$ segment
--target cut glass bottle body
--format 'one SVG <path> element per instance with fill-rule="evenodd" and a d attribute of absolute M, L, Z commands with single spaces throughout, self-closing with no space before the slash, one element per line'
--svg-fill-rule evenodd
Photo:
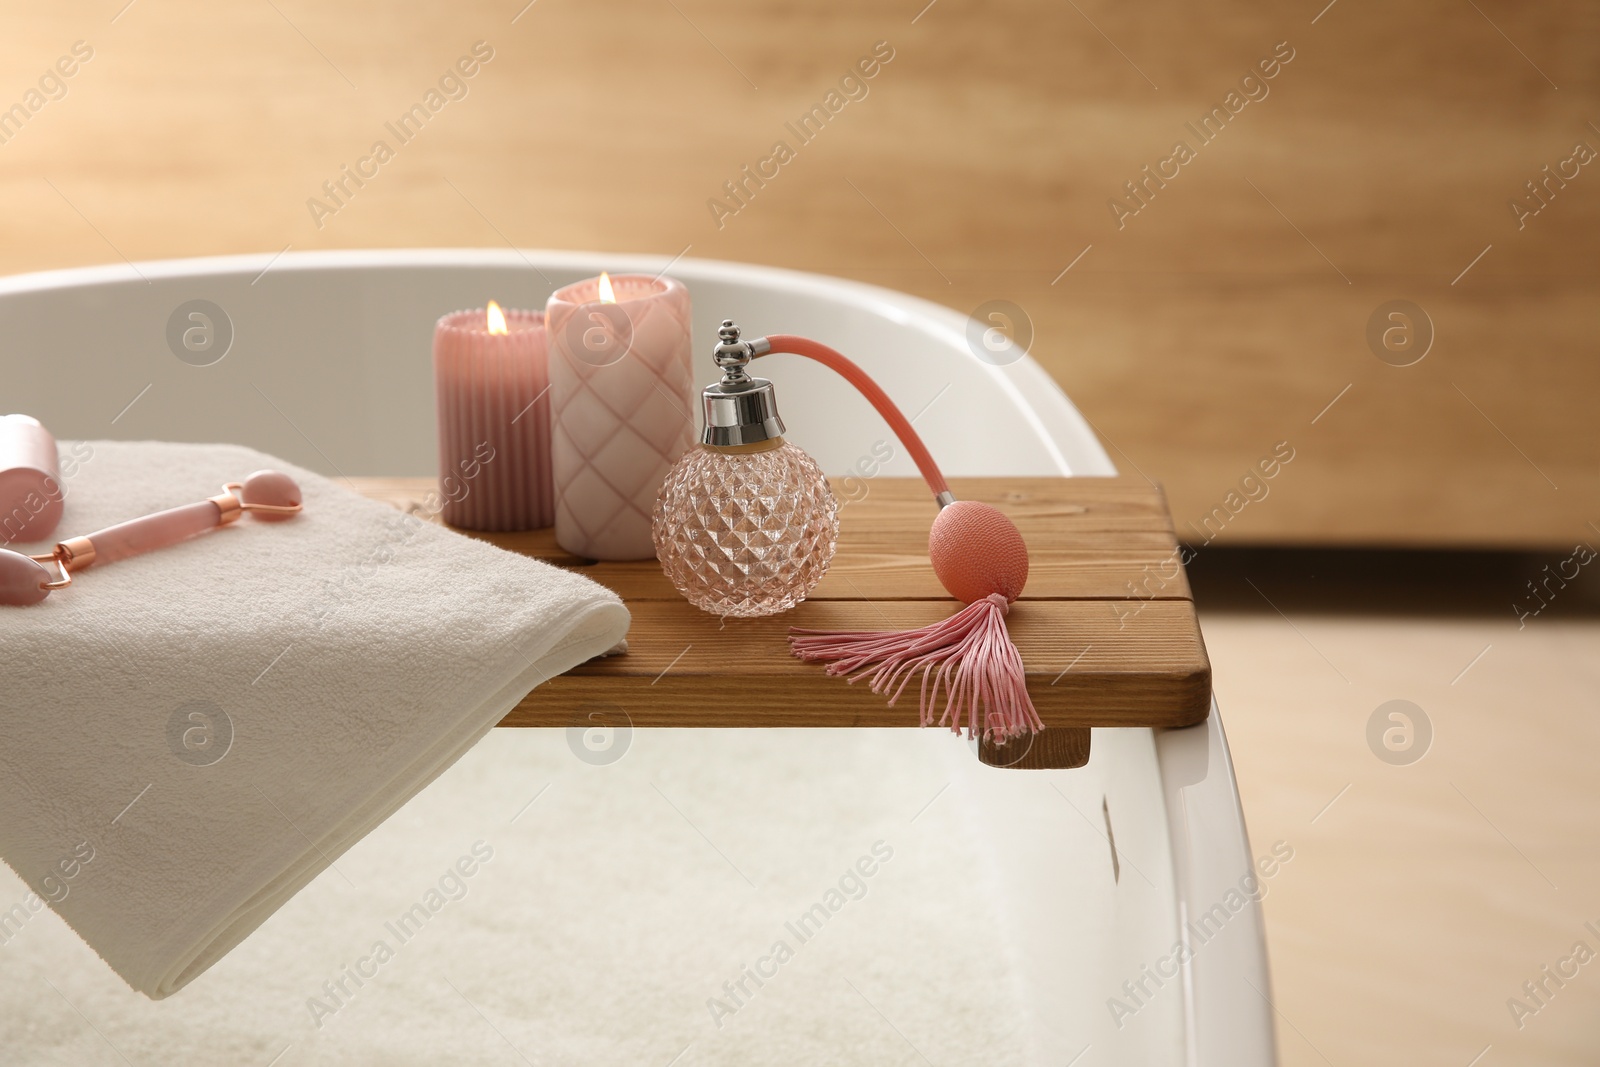
<path fill-rule="evenodd" d="M 788 610 L 803 600 L 825 573 L 834 553 L 838 530 L 837 503 L 819 467 L 803 450 L 783 441 L 764 451 L 732 451 L 703 445 L 686 452 L 669 472 L 653 510 L 652 532 L 657 557 L 673 585 L 694 605 L 716 615 L 743 617 L 764 616 Z"/>

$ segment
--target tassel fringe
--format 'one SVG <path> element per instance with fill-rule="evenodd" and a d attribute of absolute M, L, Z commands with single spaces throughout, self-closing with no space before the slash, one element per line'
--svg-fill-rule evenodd
<path fill-rule="evenodd" d="M 919 696 L 921 725 L 947 726 L 959 735 L 964 724 L 970 738 L 980 736 L 996 743 L 1045 729 L 1027 692 L 1025 668 L 1004 624 L 1010 603 L 998 592 L 970 604 L 947 619 L 916 630 L 881 632 L 830 632 L 791 628 L 789 640 L 794 654 L 804 661 L 826 661 L 829 675 L 847 675 L 850 684 L 870 675 L 872 692 L 889 694 L 888 704 L 893 706 L 916 673 L 921 672 Z M 942 688 L 946 698 L 936 723 L 934 717 Z"/>

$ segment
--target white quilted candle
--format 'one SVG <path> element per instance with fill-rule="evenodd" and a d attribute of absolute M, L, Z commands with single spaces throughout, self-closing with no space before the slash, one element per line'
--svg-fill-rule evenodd
<path fill-rule="evenodd" d="M 687 289 L 677 280 L 639 275 L 602 276 L 556 290 L 546 307 L 552 423 L 551 452 L 555 497 L 555 531 L 559 546 L 576 555 L 597 560 L 639 560 L 654 556 L 651 528 L 652 506 L 668 471 L 695 439 L 690 299 Z"/>

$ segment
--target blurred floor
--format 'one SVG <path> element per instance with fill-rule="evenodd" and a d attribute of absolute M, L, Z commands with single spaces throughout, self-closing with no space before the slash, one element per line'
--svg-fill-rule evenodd
<path fill-rule="evenodd" d="M 1512 605 L 1536 606 L 1526 583 L 1568 558 L 1478 553 L 1342 553 L 1202 550 L 1191 571 L 1255 852 L 1287 840 L 1297 853 L 1264 902 L 1283 1065 L 1592 1065 L 1600 1059 L 1600 965 L 1572 960 L 1577 942 L 1600 953 L 1600 866 L 1593 846 L 1600 796 L 1594 786 L 1600 741 L 1600 583 L 1586 566 L 1566 589 L 1550 582 L 1546 608 L 1520 622 Z M 1380 705 L 1399 698 L 1417 706 L 1409 751 L 1402 721 L 1383 715 L 1378 737 L 1369 745 L 1369 722 Z M 1541 972 L 1545 966 L 1577 973 L 1559 985 Z M 1551 994 L 1530 998 L 1523 983 L 1543 981 Z"/>

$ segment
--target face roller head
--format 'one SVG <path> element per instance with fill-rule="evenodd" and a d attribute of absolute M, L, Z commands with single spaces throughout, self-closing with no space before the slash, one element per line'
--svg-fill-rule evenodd
<path fill-rule="evenodd" d="M 0 604 L 18 606 L 30 605 L 41 601 L 48 595 L 53 579 L 51 572 L 39 562 L 25 555 L 9 550 L 0 550 Z"/>
<path fill-rule="evenodd" d="M 281 472 L 270 470 L 262 470 L 251 474 L 239 488 L 243 510 L 249 511 L 262 521 L 282 521 L 298 513 L 302 506 L 301 490 L 291 477 Z"/>

